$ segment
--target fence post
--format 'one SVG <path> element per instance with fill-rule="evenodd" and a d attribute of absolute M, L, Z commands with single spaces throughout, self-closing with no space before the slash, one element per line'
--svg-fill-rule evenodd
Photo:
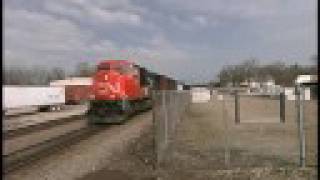
<path fill-rule="evenodd" d="M 156 93 L 153 89 L 152 94 L 152 109 L 153 123 L 153 127 L 154 133 L 153 142 L 154 152 L 156 156 L 156 160 L 153 167 L 154 169 L 158 169 L 159 161 L 159 135 L 158 126 L 159 128 L 158 120 L 156 118 L 156 108 L 159 108 L 157 107 L 156 106 Z"/>
<path fill-rule="evenodd" d="M 281 92 L 280 95 L 280 122 L 283 123 L 285 122 L 285 100 L 286 100 L 284 92 Z"/>
<path fill-rule="evenodd" d="M 301 167 L 305 167 L 305 137 L 304 126 L 303 109 L 303 96 L 304 94 L 303 87 L 302 87 L 299 85 L 296 86 L 296 90 L 297 104 L 296 102 L 297 110 L 297 119 L 299 130 L 299 143 L 300 165 Z"/>
<path fill-rule="evenodd" d="M 167 99 L 166 94 L 167 94 L 163 89 L 162 94 L 162 105 L 164 112 L 164 145 L 166 149 L 167 144 L 168 136 L 167 138 L 168 134 L 168 113 L 167 104 L 165 103 L 167 103 L 166 99 L 167 101 L 166 97 Z"/>
<path fill-rule="evenodd" d="M 237 90 L 236 89 L 234 95 L 235 93 L 235 123 L 238 124 L 240 123 L 240 112 L 239 99 L 239 95 Z"/>
<path fill-rule="evenodd" d="M 168 111 L 169 109 L 169 113 L 168 117 L 169 117 L 168 121 L 168 125 L 169 129 L 168 132 L 168 136 L 167 136 L 169 141 L 168 142 L 169 144 L 171 140 L 174 127 L 175 115 L 174 104 L 175 106 L 174 101 L 174 93 L 173 95 L 174 91 L 172 90 L 171 90 L 167 93 L 169 93 L 169 106 Z"/>
<path fill-rule="evenodd" d="M 180 123 L 181 119 L 182 110 L 183 102 L 182 101 L 182 97 L 181 97 L 183 92 L 180 92 L 179 94 L 178 92 L 177 99 L 178 97 L 177 101 L 179 117 L 178 119 L 178 123 Z"/>
<path fill-rule="evenodd" d="M 224 128 L 225 134 L 224 133 L 225 139 L 225 147 L 224 158 L 225 166 L 228 168 L 230 165 L 230 151 L 229 134 L 230 136 L 229 132 L 228 121 L 227 117 L 228 113 L 226 108 L 226 104 L 225 99 L 223 99 L 222 104 L 222 117 L 223 121 L 225 124 L 225 130 Z"/>

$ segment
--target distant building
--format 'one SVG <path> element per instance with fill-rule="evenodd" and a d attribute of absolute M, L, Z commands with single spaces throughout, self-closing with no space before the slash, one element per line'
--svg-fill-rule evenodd
<path fill-rule="evenodd" d="M 248 81 L 243 81 L 245 82 L 241 82 L 240 85 L 239 83 L 240 87 L 249 87 L 249 85 Z"/>
<path fill-rule="evenodd" d="M 177 90 L 186 90 L 185 87 L 186 86 L 184 82 L 180 81 L 177 81 Z"/>
<path fill-rule="evenodd" d="M 247 81 L 242 82 L 240 83 L 240 87 L 247 87 L 251 89 L 257 89 L 261 87 L 261 83 L 256 81 L 249 81 L 251 82 Z"/>
<path fill-rule="evenodd" d="M 209 88 L 209 85 L 207 84 L 193 84 L 189 86 L 191 86 L 191 88 Z"/>
<path fill-rule="evenodd" d="M 254 82 L 250 82 L 249 87 L 252 88 L 257 89 L 261 87 L 261 83 L 259 82 L 252 81 Z"/>
<path fill-rule="evenodd" d="M 272 79 L 270 79 L 264 82 L 262 82 L 262 86 L 271 86 L 275 85 L 275 81 Z"/>
<path fill-rule="evenodd" d="M 295 81 L 296 84 L 316 84 L 318 83 L 318 79 L 317 75 L 298 75 Z"/>
<path fill-rule="evenodd" d="M 295 81 L 296 86 L 297 85 L 303 85 L 304 87 L 304 92 L 307 94 L 306 97 L 311 97 L 311 99 L 317 99 L 318 97 L 318 79 L 317 75 L 298 75 Z"/>
<path fill-rule="evenodd" d="M 280 85 L 276 85 L 274 80 L 272 78 L 268 77 L 266 81 L 258 81 L 254 79 L 247 80 L 240 83 L 240 87 L 247 88 L 248 88 L 248 93 L 254 93 L 271 94 L 279 94 L 281 90 L 282 87 Z"/>

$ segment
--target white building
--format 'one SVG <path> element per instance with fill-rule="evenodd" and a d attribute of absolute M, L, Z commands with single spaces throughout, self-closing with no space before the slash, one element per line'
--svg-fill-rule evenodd
<path fill-rule="evenodd" d="M 183 85 L 182 84 L 178 84 L 177 86 L 177 90 L 183 90 Z"/>
<path fill-rule="evenodd" d="M 295 91 L 295 87 L 285 87 L 284 89 L 284 93 L 286 97 L 287 100 L 295 100 L 296 98 Z M 305 100 L 311 100 L 311 91 L 310 87 L 306 87 L 305 86 L 304 91 L 302 98 Z"/>
<path fill-rule="evenodd" d="M 258 82 L 257 82 L 254 81 L 250 82 L 249 86 L 250 88 L 257 89 L 261 87 L 261 84 Z"/>
<path fill-rule="evenodd" d="M 318 78 L 317 75 L 298 75 L 295 81 L 296 84 L 309 83 L 316 83 L 318 82 Z"/>
<path fill-rule="evenodd" d="M 279 90 L 280 92 L 280 87 L 279 85 L 275 85 L 275 81 L 273 80 L 267 80 L 269 81 L 262 82 L 261 85 L 261 91 L 260 91 L 261 93 L 270 94 L 274 94 L 278 92 Z"/>

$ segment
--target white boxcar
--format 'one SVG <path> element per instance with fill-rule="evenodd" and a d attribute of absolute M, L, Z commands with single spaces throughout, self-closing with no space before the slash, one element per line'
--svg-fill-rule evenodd
<path fill-rule="evenodd" d="M 63 87 L 36 86 L 35 86 L 3 86 L 2 96 L 3 96 L 2 106 L 4 111 L 5 110 L 35 106 L 39 108 L 39 110 L 59 110 L 64 103 L 65 105 L 65 88 Z"/>
<path fill-rule="evenodd" d="M 92 85 L 92 78 L 90 77 L 70 77 L 72 78 L 68 78 L 63 80 L 55 80 L 50 82 L 50 86 L 63 86 L 80 85 L 88 85 L 86 86 Z"/>

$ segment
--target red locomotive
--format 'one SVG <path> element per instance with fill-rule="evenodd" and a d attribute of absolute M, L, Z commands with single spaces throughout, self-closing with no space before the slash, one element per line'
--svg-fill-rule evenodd
<path fill-rule="evenodd" d="M 150 78 L 148 78 L 148 71 L 126 60 L 107 60 L 100 63 L 97 67 L 97 71 L 93 77 L 93 84 L 92 86 L 93 98 L 90 102 L 90 108 L 88 112 L 89 121 L 93 123 L 116 123 L 121 122 L 131 115 L 138 111 L 146 110 L 151 107 L 150 86 Z"/>

